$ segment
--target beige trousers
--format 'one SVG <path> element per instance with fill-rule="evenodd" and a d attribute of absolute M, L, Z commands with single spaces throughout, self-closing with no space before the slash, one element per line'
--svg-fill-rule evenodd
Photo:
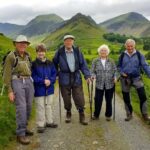
<path fill-rule="evenodd" d="M 49 96 L 36 97 L 35 99 L 36 107 L 36 116 L 37 120 L 36 123 L 37 121 L 37 126 L 39 127 L 43 127 L 47 124 L 45 123 L 51 124 L 49 123 L 53 123 L 53 95 L 49 95 Z"/>

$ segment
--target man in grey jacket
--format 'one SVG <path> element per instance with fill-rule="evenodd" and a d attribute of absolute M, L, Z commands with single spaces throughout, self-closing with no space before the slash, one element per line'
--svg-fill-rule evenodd
<path fill-rule="evenodd" d="M 140 107 L 142 116 L 145 121 L 149 121 L 150 119 L 148 116 L 147 109 L 147 100 L 146 96 L 143 82 L 140 73 L 141 75 L 141 68 L 143 69 L 146 74 L 150 77 L 150 68 L 147 63 L 146 64 L 145 58 L 140 52 L 135 49 L 135 41 L 132 39 L 128 39 L 125 44 L 125 46 L 126 50 L 121 54 L 119 59 L 118 68 L 121 77 L 120 78 L 122 90 L 123 97 L 125 105 L 126 115 L 127 113 L 127 118 L 125 118 L 125 121 L 130 121 L 132 118 L 132 106 L 130 100 L 130 90 L 131 86 L 133 86 L 135 87 L 139 97 L 140 103 Z"/>

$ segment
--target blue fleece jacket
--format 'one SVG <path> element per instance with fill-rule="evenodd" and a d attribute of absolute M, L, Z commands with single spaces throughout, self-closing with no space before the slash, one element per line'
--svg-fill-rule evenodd
<path fill-rule="evenodd" d="M 37 60 L 33 61 L 32 66 L 32 77 L 34 81 L 35 95 L 34 93 L 35 97 L 45 96 L 49 95 L 54 94 L 54 85 L 56 78 L 57 71 L 56 70 L 53 63 L 51 61 L 47 60 L 44 62 L 40 61 L 42 60 L 36 59 Z M 48 87 L 45 86 L 44 81 L 45 79 L 49 79 L 51 82 L 50 86 Z"/>
<path fill-rule="evenodd" d="M 124 73 L 131 77 L 135 78 L 140 76 L 141 71 L 140 70 L 141 67 L 148 76 L 149 78 L 150 76 L 150 67 L 146 61 L 144 56 L 140 53 L 140 59 L 141 63 L 139 63 L 139 59 L 136 51 L 133 55 L 130 56 L 126 53 L 124 51 L 124 56 L 121 63 L 121 57 L 119 58 L 118 69 L 121 75 L 122 74 Z"/>

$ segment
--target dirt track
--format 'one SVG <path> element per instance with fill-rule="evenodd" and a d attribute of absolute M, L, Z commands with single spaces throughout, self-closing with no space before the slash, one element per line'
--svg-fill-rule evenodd
<path fill-rule="evenodd" d="M 141 119 L 134 114 L 134 119 L 129 122 L 124 122 L 125 115 L 124 106 L 120 97 L 116 96 L 116 120 L 114 121 L 112 120 L 109 122 L 106 121 L 104 115 L 105 105 L 103 102 L 103 108 L 100 119 L 96 121 L 91 121 L 89 115 L 86 115 L 89 120 L 89 126 L 84 126 L 80 125 L 78 119 L 78 113 L 73 106 L 73 110 L 72 123 L 68 124 L 64 123 L 65 116 L 65 112 L 62 105 L 62 121 L 57 129 L 46 129 L 46 132 L 43 134 L 37 134 L 35 126 L 34 124 L 35 137 L 31 138 L 32 142 L 29 146 L 23 146 L 17 143 L 17 150 L 73 150 L 150 150 L 150 125 L 146 125 Z M 58 99 L 54 99 L 56 100 L 55 106 L 56 122 L 59 123 L 59 118 Z M 89 105 L 87 102 L 87 108 Z"/>

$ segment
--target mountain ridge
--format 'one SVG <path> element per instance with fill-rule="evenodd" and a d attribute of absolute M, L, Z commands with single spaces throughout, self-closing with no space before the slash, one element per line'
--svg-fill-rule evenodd
<path fill-rule="evenodd" d="M 134 12 L 128 12 L 130 13 L 123 14 L 119 16 L 112 18 L 99 24 L 99 26 L 106 28 L 107 31 L 109 32 L 113 32 L 121 34 L 131 35 L 139 37 L 141 36 L 145 36 L 146 35 L 144 31 L 147 30 L 148 27 L 150 27 L 150 21 L 142 15 L 138 13 Z"/>
<path fill-rule="evenodd" d="M 99 24 L 97 24 L 91 16 L 87 16 L 81 13 L 78 13 L 69 19 L 65 20 L 59 16 L 55 14 L 47 14 L 39 15 L 34 18 L 25 25 L 20 25 L 5 23 L 0 23 L 0 32 L 5 34 L 7 36 L 15 38 L 18 34 L 23 34 L 29 37 L 39 36 L 41 37 L 54 32 L 58 29 L 63 27 L 72 22 L 74 22 L 74 24 L 77 24 L 79 20 L 80 21 L 84 22 L 84 23 L 92 26 L 97 28 L 99 26 L 100 28 L 104 28 L 107 32 L 112 32 L 121 34 L 132 35 L 137 37 L 141 37 L 150 36 L 150 31 L 149 33 L 150 25 L 150 21 L 141 14 L 134 12 L 128 12 L 130 13 L 123 14 L 105 21 Z"/>

